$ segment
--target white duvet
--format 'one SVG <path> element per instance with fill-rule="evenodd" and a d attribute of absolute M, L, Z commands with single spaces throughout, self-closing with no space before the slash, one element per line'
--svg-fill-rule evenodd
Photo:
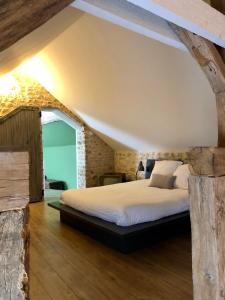
<path fill-rule="evenodd" d="M 149 187 L 149 179 L 145 180 L 141 180 L 99 187 L 64 191 L 61 196 L 61 203 L 69 206 L 82 212 L 89 215 L 98 217 L 104 220 L 109 221 L 121 226 L 127 226 L 156 220 L 174 214 L 180 213 L 189 209 L 188 192 L 187 190 L 179 189 L 172 189 L 172 190 Z"/>

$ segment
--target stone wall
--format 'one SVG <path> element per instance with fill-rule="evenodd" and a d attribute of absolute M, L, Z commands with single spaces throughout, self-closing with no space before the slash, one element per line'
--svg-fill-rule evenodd
<path fill-rule="evenodd" d="M 104 142 L 73 113 L 53 96 L 43 87 L 38 82 L 27 76 L 19 74 L 15 72 L 11 75 L 15 84 L 15 85 L 10 93 L 6 95 L 0 94 L 0 118 L 6 116 L 16 109 L 23 107 L 23 108 L 30 107 L 37 107 L 42 110 L 47 109 L 58 109 L 73 120 L 79 129 L 77 131 L 77 176 L 78 188 L 90 187 L 98 185 L 98 177 L 105 172 L 110 172 L 114 170 L 114 151 Z"/>
<path fill-rule="evenodd" d="M 97 186 L 99 181 L 99 176 L 107 172 L 111 172 L 113 171 L 126 173 L 128 180 L 135 179 L 135 174 L 139 161 L 142 160 L 145 166 L 147 158 L 182 160 L 187 161 L 187 152 L 146 152 L 124 151 L 117 151 L 115 152 L 87 126 L 71 111 L 55 98 L 43 87 L 36 81 L 29 77 L 15 73 L 13 76 L 17 83 L 17 86 L 11 95 L 0 95 L 0 118 L 20 107 L 37 107 L 43 110 L 49 108 L 58 109 L 73 120 L 78 125 L 77 136 L 77 176 L 78 188 Z M 144 178 L 144 172 L 139 173 L 139 178 Z"/>
<path fill-rule="evenodd" d="M 85 136 L 86 158 L 86 186 L 89 187 L 94 186 L 98 186 L 99 182 L 99 176 L 103 175 L 105 173 L 114 171 L 114 151 L 103 141 L 92 131 L 87 127 L 85 126 Z"/>
<path fill-rule="evenodd" d="M 76 123 L 82 127 L 83 123 L 78 117 L 59 101 L 53 96 L 42 86 L 35 80 L 34 80 L 28 76 L 22 75 L 15 72 L 11 75 L 14 80 L 16 85 L 13 89 L 14 90 L 12 93 L 5 95 L 0 94 L 0 117 L 5 116 L 9 113 L 18 108 L 22 106 L 25 107 L 37 107 L 42 109 L 46 109 L 51 108 L 60 110 L 73 120 Z"/>
<path fill-rule="evenodd" d="M 181 160 L 185 162 L 188 162 L 188 151 L 178 152 L 147 152 L 127 151 L 116 151 L 115 154 L 115 171 L 118 172 L 126 173 L 127 179 L 130 180 L 134 180 L 139 161 L 143 161 L 144 167 L 146 164 L 146 160 L 149 159 L 156 159 L 177 160 Z M 144 172 L 139 172 L 137 177 L 141 179 L 144 178 Z"/>
<path fill-rule="evenodd" d="M 85 188 L 86 186 L 86 156 L 85 137 L 85 131 L 83 126 L 81 129 L 76 131 L 76 135 L 77 151 L 77 187 L 80 188 Z"/>
<path fill-rule="evenodd" d="M 78 188 L 98 186 L 99 182 L 99 176 L 100 176 L 107 172 L 114 172 L 114 151 L 103 141 L 89 128 L 87 126 L 83 126 L 82 129 L 77 131 L 77 156 Z"/>

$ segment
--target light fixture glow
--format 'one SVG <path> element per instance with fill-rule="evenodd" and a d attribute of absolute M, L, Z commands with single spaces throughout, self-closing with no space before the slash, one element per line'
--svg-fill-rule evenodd
<path fill-rule="evenodd" d="M 47 90 L 51 90 L 55 83 L 54 80 L 52 72 L 49 71 L 48 64 L 44 59 L 37 56 L 34 56 L 34 57 L 28 60 L 22 64 L 17 68 L 17 72 L 21 74 L 27 75 L 32 78 L 36 80 L 44 86 Z"/>
<path fill-rule="evenodd" d="M 19 84 L 14 76 L 10 73 L 5 75 L 1 77 L 0 78 L 0 96 L 14 96 L 20 92 L 20 88 Z"/>

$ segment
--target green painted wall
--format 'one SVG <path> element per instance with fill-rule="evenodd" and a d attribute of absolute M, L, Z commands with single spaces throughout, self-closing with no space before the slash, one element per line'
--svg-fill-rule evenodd
<path fill-rule="evenodd" d="M 44 172 L 48 179 L 62 180 L 62 181 L 66 182 L 67 188 L 76 188 L 77 184 L 76 179 L 77 179 L 76 168 L 76 134 L 75 130 L 68 125 L 62 121 L 58 121 L 43 125 L 42 131 L 43 145 Z"/>

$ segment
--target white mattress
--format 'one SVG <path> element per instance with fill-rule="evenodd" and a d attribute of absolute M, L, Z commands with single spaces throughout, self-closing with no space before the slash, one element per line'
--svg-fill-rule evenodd
<path fill-rule="evenodd" d="M 98 217 L 104 220 L 109 221 L 121 226 L 127 226 L 156 220 L 171 215 L 183 212 L 189 209 L 188 190 L 174 189 L 171 190 L 148 187 L 149 180 L 139 180 L 126 183 L 123 183 L 99 187 L 64 191 L 61 196 L 61 203 L 83 212 L 89 215 Z"/>

